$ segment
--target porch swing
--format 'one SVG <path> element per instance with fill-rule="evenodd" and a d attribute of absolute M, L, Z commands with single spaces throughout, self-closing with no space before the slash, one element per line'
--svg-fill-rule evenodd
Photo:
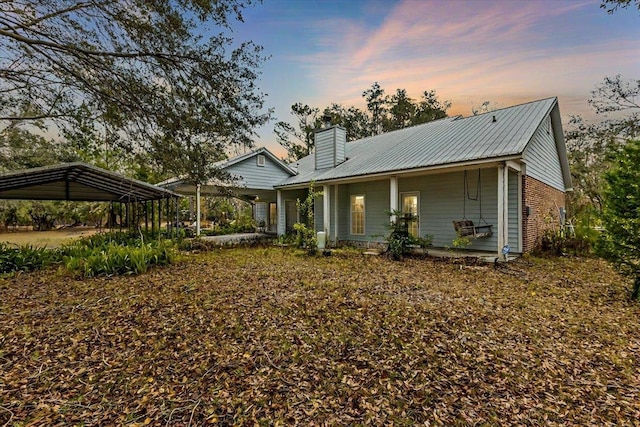
<path fill-rule="evenodd" d="M 482 215 L 481 173 L 479 168 L 478 171 L 478 175 L 476 193 L 474 197 L 471 197 L 469 190 L 468 175 L 467 170 L 464 171 L 463 218 L 462 220 L 453 220 L 453 225 L 456 232 L 459 237 L 471 237 L 475 239 L 478 238 L 490 237 L 493 233 L 491 224 L 488 224 Z M 466 218 L 466 199 L 477 201 L 479 202 L 479 218 L 477 226 L 471 219 Z"/>

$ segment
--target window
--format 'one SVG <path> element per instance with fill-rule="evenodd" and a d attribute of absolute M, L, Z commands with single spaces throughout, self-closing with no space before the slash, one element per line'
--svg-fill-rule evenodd
<path fill-rule="evenodd" d="M 401 196 L 401 202 L 402 210 L 403 214 L 407 215 L 411 215 L 411 220 L 407 222 L 409 234 L 414 237 L 419 237 L 419 193 L 402 193 Z"/>
<path fill-rule="evenodd" d="M 365 235 L 365 195 L 351 195 L 351 235 Z"/>
<path fill-rule="evenodd" d="M 257 158 L 257 166 L 261 166 L 261 167 L 265 166 L 266 160 L 264 155 L 258 155 Z"/>

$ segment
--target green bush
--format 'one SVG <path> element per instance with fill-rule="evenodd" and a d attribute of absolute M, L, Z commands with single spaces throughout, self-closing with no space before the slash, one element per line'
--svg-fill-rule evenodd
<path fill-rule="evenodd" d="M 399 210 L 389 211 L 388 215 L 396 218 L 384 226 L 390 230 L 386 238 L 388 245 L 388 253 L 391 258 L 395 260 L 399 260 L 403 259 L 405 255 L 411 253 L 412 249 L 417 246 L 424 248 L 431 246 L 433 237 L 429 235 L 422 237 L 414 237 L 409 234 L 409 222 L 416 220 L 412 214 L 404 213 Z"/>
<path fill-rule="evenodd" d="M 534 255 L 551 256 L 561 256 L 569 254 L 576 256 L 586 256 L 592 253 L 593 244 L 597 237 L 597 231 L 593 230 L 587 231 L 588 230 L 577 229 L 575 235 L 570 236 L 562 230 L 546 230 L 541 237 L 532 251 Z"/>
<path fill-rule="evenodd" d="M 86 277 L 105 275 L 140 274 L 146 272 L 151 265 L 165 265 L 171 263 L 175 255 L 175 249 L 171 241 L 162 239 L 154 240 L 145 243 L 142 238 L 127 238 L 122 235 L 104 235 L 104 238 L 98 238 L 83 240 L 77 242 L 64 248 L 64 254 L 63 261 L 65 268 L 75 275 Z"/>
<path fill-rule="evenodd" d="M 58 250 L 48 249 L 44 247 L 35 247 L 31 245 L 17 246 L 13 247 L 4 243 L 0 243 L 0 273 L 8 273 L 21 271 L 25 272 L 37 270 L 52 265 L 61 261 L 61 255 Z"/>

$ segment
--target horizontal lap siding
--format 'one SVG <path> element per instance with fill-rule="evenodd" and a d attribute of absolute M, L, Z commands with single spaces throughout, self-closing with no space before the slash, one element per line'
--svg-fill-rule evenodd
<path fill-rule="evenodd" d="M 379 180 L 377 181 L 341 185 L 339 190 L 340 204 L 340 214 L 341 219 L 340 236 L 340 240 L 363 241 L 383 241 L 384 237 L 388 232 L 384 225 L 389 221 L 388 213 L 389 207 L 389 180 Z M 352 235 L 350 225 L 350 199 L 351 195 L 365 195 L 365 235 Z"/>
<path fill-rule="evenodd" d="M 323 217 L 324 213 L 323 211 L 324 207 L 323 203 L 323 198 L 326 197 L 324 194 L 322 196 L 318 197 L 314 200 L 314 218 L 315 230 L 316 232 L 323 231 L 324 225 L 324 221 Z M 301 218 L 301 222 L 307 219 L 305 218 Z"/>
<path fill-rule="evenodd" d="M 464 172 L 458 172 L 399 179 L 399 193 L 420 191 L 420 232 L 422 236 L 427 235 L 433 236 L 433 245 L 437 247 L 451 247 L 456 234 L 451 221 L 463 219 Z M 494 235 L 488 238 L 472 239 L 471 249 L 494 251 L 497 246 L 497 172 L 495 168 L 481 170 L 481 178 L 482 216 L 494 229 Z M 466 200 L 466 218 L 472 220 L 478 226 L 480 217 L 480 201 Z M 471 196 L 475 196 L 478 176 L 477 169 L 468 171 L 469 192 Z"/>
<path fill-rule="evenodd" d="M 286 210 L 285 205 L 286 207 L 286 201 L 294 201 L 294 202 L 298 199 L 303 200 L 306 196 L 307 190 L 302 189 L 300 190 L 282 190 L 283 200 L 285 203 L 278 211 L 278 219 L 279 223 L 286 225 Z"/>
<path fill-rule="evenodd" d="M 546 119 L 535 133 L 524 153 L 524 158 L 527 162 L 527 175 L 541 182 L 551 186 L 559 190 L 564 191 L 564 181 L 560 162 L 555 141 L 553 137 L 553 132 L 549 133 Z"/>
<path fill-rule="evenodd" d="M 289 174 L 269 158 L 265 154 L 265 166 L 257 166 L 257 155 L 223 169 L 239 179 L 240 186 L 253 189 L 260 189 L 273 190 L 273 186 L 288 178 Z"/>
<path fill-rule="evenodd" d="M 266 202 L 258 202 L 253 206 L 255 206 L 254 211 L 254 219 L 258 222 L 263 221 L 267 222 L 268 217 L 267 215 L 268 211 L 267 206 L 268 206 Z"/>
<path fill-rule="evenodd" d="M 327 130 L 316 133 L 315 138 L 315 165 L 316 169 L 322 169 L 332 167 L 334 166 L 334 129 L 329 129 Z"/>

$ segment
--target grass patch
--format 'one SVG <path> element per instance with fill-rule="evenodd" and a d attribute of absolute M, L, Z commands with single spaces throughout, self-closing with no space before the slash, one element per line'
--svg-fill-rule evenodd
<path fill-rule="evenodd" d="M 395 425 L 509 425 L 522 424 L 545 425 L 633 425 L 640 417 L 640 344 L 640 305 L 630 302 L 621 278 L 601 261 L 593 259 L 546 259 L 511 263 L 498 269 L 481 265 L 466 266 L 449 261 L 408 259 L 401 263 L 347 252 L 329 257 L 298 257 L 283 248 L 222 249 L 192 256 L 188 261 L 133 277 L 64 278 L 40 271 L 0 281 L 0 424 L 200 425 L 215 422 L 225 425 L 263 424 Z"/>

